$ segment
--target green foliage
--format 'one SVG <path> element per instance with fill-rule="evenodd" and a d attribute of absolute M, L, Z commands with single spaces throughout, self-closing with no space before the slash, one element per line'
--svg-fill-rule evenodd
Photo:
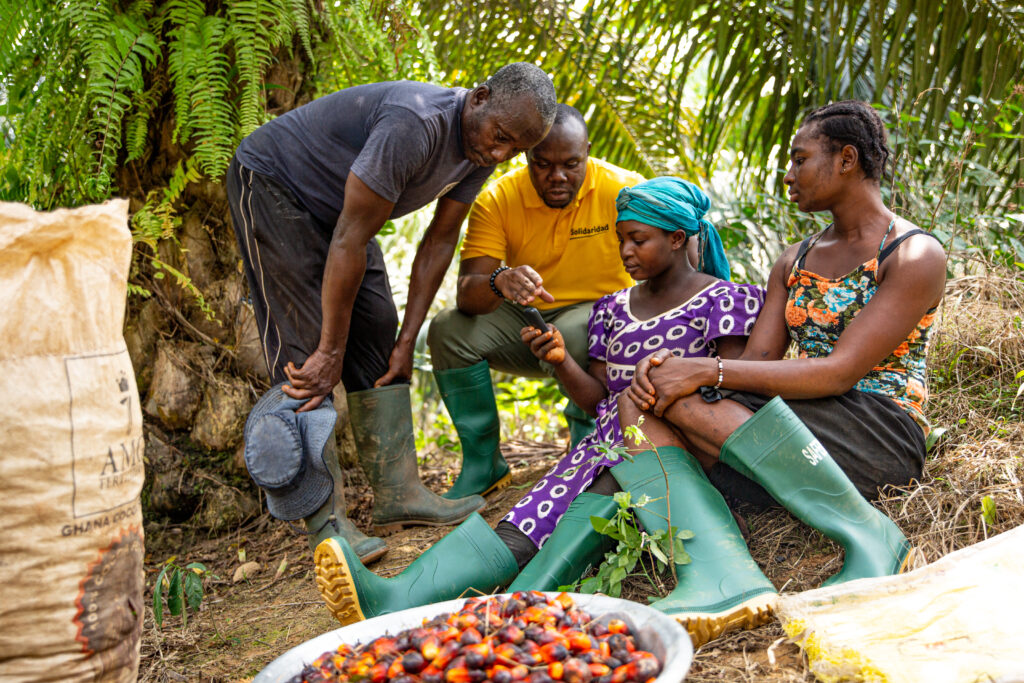
<path fill-rule="evenodd" d="M 982 498 L 981 505 L 981 517 L 984 527 L 992 526 L 996 521 L 997 510 L 995 502 L 991 497 L 986 495 Z"/>
<path fill-rule="evenodd" d="M 175 563 L 173 556 L 166 563 L 158 575 L 153 589 L 153 606 L 154 620 L 158 628 L 163 626 L 164 605 L 172 616 L 181 616 L 183 630 L 187 625 L 188 611 L 197 612 L 203 600 L 203 577 L 219 578 L 209 572 L 203 564 L 198 562 L 189 563 L 183 568 Z"/>
<path fill-rule="evenodd" d="M 610 519 L 591 517 L 591 524 L 596 531 L 617 541 L 616 548 L 606 554 L 595 575 L 584 579 L 578 587 L 581 593 L 603 593 L 620 598 L 622 582 L 629 576 L 646 572 L 640 561 L 646 551 L 659 573 L 676 564 L 687 564 L 691 561 L 685 549 L 684 541 L 693 538 L 693 533 L 687 530 L 679 530 L 673 526 L 651 533 L 638 531 L 634 509 L 642 508 L 659 499 L 651 499 L 645 495 L 634 503 L 629 492 L 617 492 L 614 497 L 619 507 Z M 647 574 L 648 579 L 654 585 L 654 580 Z M 635 571 L 640 563 L 640 572 Z"/>
<path fill-rule="evenodd" d="M 480 78 L 490 65 L 521 59 L 541 64 L 552 73 L 561 99 L 584 110 L 594 130 L 594 152 L 634 169 L 695 174 L 709 179 L 715 169 L 739 164 L 742 187 L 756 187 L 773 176 L 788 155 L 788 142 L 804 111 L 832 100 L 854 97 L 893 106 L 903 92 L 918 93 L 934 88 L 937 95 L 921 102 L 927 128 L 933 132 L 952 110 L 964 116 L 963 106 L 969 96 L 1003 98 L 1024 73 L 1024 8 L 991 1 L 970 5 L 954 0 L 923 4 L 897 0 L 831 0 L 825 3 L 744 1 L 731 3 L 726 13 L 719 5 L 700 0 L 623 3 L 609 0 L 539 5 L 509 0 L 488 3 L 485 16 L 477 6 L 443 0 L 421 2 L 423 21 L 450 73 L 466 72 Z"/>

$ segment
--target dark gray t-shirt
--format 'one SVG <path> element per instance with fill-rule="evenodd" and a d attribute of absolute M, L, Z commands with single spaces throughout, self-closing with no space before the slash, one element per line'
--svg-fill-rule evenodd
<path fill-rule="evenodd" d="M 396 204 L 390 218 L 402 216 L 433 202 L 440 194 L 463 203 L 471 203 L 494 168 L 474 165 L 463 156 L 461 137 L 461 114 L 467 90 L 407 81 L 396 81 L 355 86 L 324 96 L 266 123 L 243 140 L 235 153 L 242 166 L 273 178 L 292 191 L 298 200 L 318 219 L 333 229 L 343 205 L 345 183 L 350 171 L 382 197 Z"/>

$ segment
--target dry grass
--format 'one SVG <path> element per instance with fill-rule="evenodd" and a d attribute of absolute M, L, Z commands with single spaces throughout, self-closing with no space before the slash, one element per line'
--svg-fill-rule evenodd
<path fill-rule="evenodd" d="M 947 430 L 930 453 L 922 482 L 914 486 L 888 492 L 879 503 L 930 560 L 1024 523 L 1024 492 L 1021 485 L 1024 451 L 1023 396 L 1013 405 L 1024 360 L 1024 277 L 991 272 L 983 277 L 966 277 L 950 283 L 930 358 L 932 395 L 928 413 L 935 428 Z M 153 628 L 148 615 L 140 676 L 143 681 L 211 680 L 227 681 L 250 675 L 289 648 L 334 626 L 319 601 L 303 541 L 265 517 L 229 538 L 207 540 L 196 546 L 196 556 L 228 578 L 236 562 L 231 544 L 244 537 L 249 543 L 249 559 L 259 559 L 271 572 L 287 556 L 293 568 L 280 578 L 262 577 L 248 585 L 214 584 L 211 600 L 184 631 L 165 624 L 163 632 Z M 772 581 L 785 592 L 815 588 L 842 565 L 839 547 L 779 509 L 748 515 L 750 551 Z M 732 634 L 704 646 L 697 652 L 688 681 L 813 681 L 800 650 L 784 638 L 777 623 L 754 630 Z M 558 454 L 558 450 L 535 444 L 516 444 L 511 450 L 516 485 L 491 500 L 486 517 L 493 524 Z M 413 529 L 389 540 L 390 552 L 375 569 L 386 576 L 398 572 L 444 532 L 439 530 Z M 183 539 L 154 538 L 150 530 L 150 570 L 161 546 L 178 553 Z M 641 579 L 630 579 L 624 587 L 624 596 L 643 601 L 653 588 Z M 987 496 L 995 503 L 996 517 L 991 526 L 981 519 L 982 500 Z M 437 488 L 444 474 L 439 468 L 428 468 L 426 480 Z M 363 523 L 368 522 L 363 508 L 354 517 Z"/>

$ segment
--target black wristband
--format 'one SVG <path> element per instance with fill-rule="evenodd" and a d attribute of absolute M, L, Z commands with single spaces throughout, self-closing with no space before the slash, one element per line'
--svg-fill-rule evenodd
<path fill-rule="evenodd" d="M 503 299 L 505 298 L 502 292 L 496 287 L 495 282 L 497 275 L 503 271 L 511 269 L 507 266 L 503 265 L 495 269 L 491 274 L 489 280 L 489 284 L 491 289 L 498 297 Z"/>

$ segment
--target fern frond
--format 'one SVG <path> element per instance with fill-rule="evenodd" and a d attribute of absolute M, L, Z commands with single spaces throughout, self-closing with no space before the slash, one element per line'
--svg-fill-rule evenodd
<path fill-rule="evenodd" d="M 242 0 L 229 4 L 227 16 L 230 33 L 229 38 L 234 47 L 236 65 L 241 83 L 239 118 L 242 137 L 248 135 L 264 121 L 263 92 L 263 74 L 271 63 L 274 49 L 280 46 L 293 31 L 292 16 L 283 0 Z"/>
<path fill-rule="evenodd" d="M 310 62 L 315 63 L 315 57 L 313 53 L 311 32 L 310 5 L 310 0 L 289 0 L 296 34 Z"/>
<path fill-rule="evenodd" d="M 142 91 L 144 67 L 154 65 L 159 50 L 155 37 L 148 32 L 148 27 L 125 16 L 117 16 L 110 30 L 106 50 L 99 51 L 89 59 L 89 95 L 93 109 L 88 128 L 99 145 L 96 155 L 91 179 L 98 191 L 105 191 L 121 145 L 121 130 L 122 120 L 132 104 L 131 97 Z"/>
<path fill-rule="evenodd" d="M 195 154 L 204 172 L 211 178 L 219 178 L 225 172 L 237 142 L 237 128 L 235 122 L 235 113 L 229 96 L 231 91 L 231 64 L 225 52 L 227 38 L 225 19 L 215 16 L 205 16 L 199 23 L 199 49 L 202 56 L 194 75 L 189 95 L 193 125 L 191 140 L 196 143 Z"/>
<path fill-rule="evenodd" d="M 159 77 L 149 89 L 133 96 L 131 112 L 125 125 L 125 138 L 126 162 L 140 158 L 144 155 L 149 126 L 153 113 L 166 89 L 166 81 Z"/>
<path fill-rule="evenodd" d="M 199 69 L 202 60 L 201 39 L 199 25 L 206 13 L 204 0 L 172 0 L 164 7 L 164 14 L 171 27 L 167 32 L 168 40 L 168 71 L 174 94 L 175 125 L 172 131 L 172 141 L 187 140 L 191 134 L 191 99 L 192 79 Z"/>

